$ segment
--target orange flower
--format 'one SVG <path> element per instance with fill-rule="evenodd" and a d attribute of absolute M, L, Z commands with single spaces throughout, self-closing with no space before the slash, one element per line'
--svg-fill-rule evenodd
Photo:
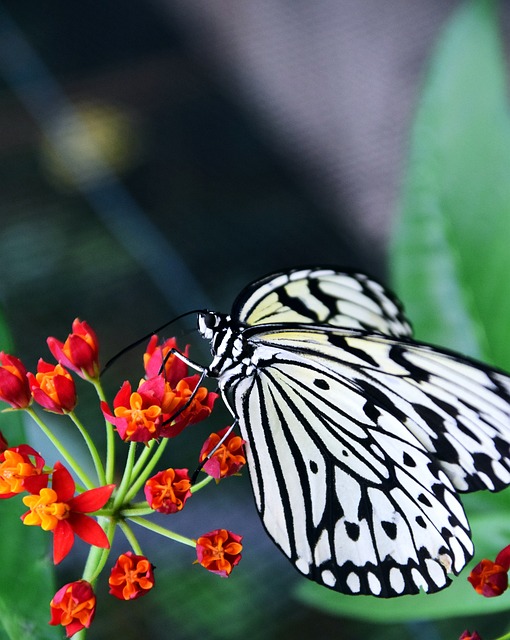
<path fill-rule="evenodd" d="M 178 348 L 177 343 L 175 338 L 171 338 L 158 345 L 158 335 L 153 335 L 148 344 L 146 351 L 143 356 L 144 367 L 148 379 L 155 377 L 163 373 L 165 379 L 171 387 L 177 386 L 178 381 L 187 376 L 188 368 L 187 364 L 174 354 L 169 352 L 173 349 L 179 351 L 188 357 L 189 345 L 182 351 Z"/>
<path fill-rule="evenodd" d="M 43 473 L 44 463 L 44 459 L 30 446 L 23 444 L 16 447 L 7 449 L 0 453 L 0 498 L 9 498 L 23 491 L 28 491 L 31 493 L 37 493 L 48 484 L 48 473 Z"/>
<path fill-rule="evenodd" d="M 163 419 L 161 406 L 165 391 L 165 384 L 162 376 L 142 383 L 136 392 L 132 392 L 130 383 L 125 381 L 114 399 L 114 413 L 112 414 L 107 404 L 102 401 L 101 408 L 106 419 L 115 426 L 121 438 L 125 441 L 147 442 L 152 439 L 160 436 L 160 430 Z"/>
<path fill-rule="evenodd" d="M 176 469 L 170 468 L 158 473 L 147 481 L 145 485 L 145 495 L 150 507 L 158 512 L 167 514 L 174 513 L 182 509 L 186 501 L 191 495 L 191 481 L 188 473 L 188 469 Z"/>
<path fill-rule="evenodd" d="M 223 577 L 228 577 L 234 567 L 238 564 L 241 559 L 242 544 L 241 543 L 242 537 L 224 529 L 218 529 L 201 536 L 196 543 L 197 561 L 210 572 L 215 573 Z"/>
<path fill-rule="evenodd" d="M 169 384 L 165 382 L 165 394 L 162 406 L 163 410 L 167 417 L 160 434 L 163 437 L 174 437 L 181 433 L 185 427 L 203 420 L 209 416 L 212 410 L 214 403 L 218 397 L 218 394 L 211 392 L 205 387 L 197 387 L 200 376 L 198 374 L 181 379 L 173 389 Z M 184 410 L 183 408 L 192 396 L 192 399 L 189 405 Z"/>
<path fill-rule="evenodd" d="M 120 555 L 110 574 L 109 582 L 110 588 L 109 593 L 115 597 L 122 600 L 134 600 L 148 593 L 153 587 L 155 583 L 154 576 L 154 567 L 145 556 L 135 555 L 130 551 Z"/>
<path fill-rule="evenodd" d="M 38 363 L 37 372 L 35 376 L 31 373 L 26 374 L 28 378 L 32 395 L 35 401 L 47 410 L 53 412 L 61 414 L 72 411 L 76 405 L 76 390 L 74 381 L 70 373 L 59 364 L 55 365 L 50 364 L 40 359 Z"/>
<path fill-rule="evenodd" d="M 113 484 L 92 489 L 75 496 L 75 483 L 70 473 L 61 463 L 57 462 L 52 475 L 52 488 L 44 487 L 35 495 L 26 496 L 22 501 L 30 509 L 20 517 L 24 524 L 30 526 L 39 526 L 46 531 L 52 531 L 54 535 L 53 561 L 56 565 L 65 558 L 73 546 L 75 534 L 89 544 L 103 548 L 109 548 L 109 541 L 103 530 L 96 520 L 84 514 L 94 512 L 103 507 L 109 499 L 115 487 Z"/>
<path fill-rule="evenodd" d="M 199 458 L 199 463 L 207 459 L 202 468 L 206 473 L 217 480 L 236 474 L 246 463 L 244 448 L 245 441 L 239 436 L 231 432 L 222 443 L 207 460 L 210 452 L 214 450 L 225 435 L 229 431 L 230 426 L 218 432 L 211 434 L 202 447 Z"/>
<path fill-rule="evenodd" d="M 494 562 L 488 559 L 484 559 L 476 565 L 467 578 L 475 589 L 477 593 L 486 597 L 493 597 L 501 595 L 508 587 L 508 571 L 510 567 L 510 545 L 499 552 Z"/>
<path fill-rule="evenodd" d="M 96 605 L 96 598 L 94 592 L 90 583 L 84 580 L 79 580 L 65 585 L 57 592 L 51 601 L 50 606 L 51 614 L 50 625 L 61 625 L 65 627 L 66 631 L 66 636 L 69 638 L 84 628 L 89 628 L 94 618 Z"/>
<path fill-rule="evenodd" d="M 96 378 L 99 374 L 99 362 L 98 355 L 99 347 L 97 338 L 95 333 L 87 323 L 76 318 L 73 322 L 72 327 L 73 331 L 63 343 L 52 337 L 47 338 L 48 346 L 52 354 L 58 362 L 83 377 Z"/>
<path fill-rule="evenodd" d="M 30 389 L 26 369 L 19 359 L 0 351 L 0 399 L 16 409 L 23 409 L 29 406 L 31 399 Z"/>

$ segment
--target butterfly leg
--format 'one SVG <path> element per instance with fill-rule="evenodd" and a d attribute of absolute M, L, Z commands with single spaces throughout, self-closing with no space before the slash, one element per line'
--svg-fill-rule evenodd
<path fill-rule="evenodd" d="M 194 472 L 191 479 L 191 485 L 195 484 L 198 476 L 203 467 L 207 462 L 214 454 L 223 443 L 229 436 L 238 423 L 236 419 L 222 437 L 216 445 L 207 455 L 200 463 Z"/>

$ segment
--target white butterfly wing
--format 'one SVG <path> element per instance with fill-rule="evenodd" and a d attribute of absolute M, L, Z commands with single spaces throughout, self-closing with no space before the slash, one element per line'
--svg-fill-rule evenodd
<path fill-rule="evenodd" d="M 329 268 L 311 268 L 290 270 L 268 276 L 249 285 L 241 292 L 233 306 L 232 317 L 249 325 L 298 322 L 302 323 L 325 324 L 354 329 L 374 331 L 397 337 L 411 337 L 412 331 L 398 300 L 378 282 L 361 273 L 339 271 Z"/>
<path fill-rule="evenodd" d="M 510 378 L 503 373 L 447 351 L 414 342 L 410 326 L 397 299 L 380 284 L 362 274 L 312 267 L 273 274 L 248 286 L 237 298 L 230 317 L 205 312 L 199 324 L 201 335 L 210 339 L 214 358 L 207 372 L 218 380 L 225 401 L 238 420 L 247 446 L 248 466 L 258 510 L 269 535 L 304 575 L 339 592 L 387 597 L 442 589 L 450 583 L 449 573 L 457 574 L 473 555 L 470 530 L 457 493 L 487 488 L 495 492 L 510 484 Z"/>
<path fill-rule="evenodd" d="M 459 573 L 473 553 L 468 524 L 457 492 L 487 488 L 495 491 L 510 483 L 510 385 L 507 377 L 467 360 L 414 343 L 404 343 L 378 335 L 364 335 L 322 327 L 282 328 L 271 330 L 248 330 L 254 368 L 253 375 L 219 378 L 248 444 L 249 467 L 257 506 L 269 535 L 305 576 L 339 591 L 387 597 L 424 590 L 433 593 L 449 584 L 448 572 Z"/>

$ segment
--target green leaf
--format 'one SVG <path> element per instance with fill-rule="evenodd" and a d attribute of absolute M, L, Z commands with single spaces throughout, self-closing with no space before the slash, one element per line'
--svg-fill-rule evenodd
<path fill-rule="evenodd" d="M 50 616 L 49 603 L 55 592 L 54 575 L 53 569 L 48 557 L 49 534 L 42 531 L 37 527 L 24 526 L 19 518 L 26 510 L 20 497 L 0 500 L 1 537 L 0 552 L 1 579 L 0 584 L 0 637 L 10 640 L 31 640 L 35 638 L 43 640 L 61 637 L 63 629 L 47 626 Z M 21 412 L 15 411 L 0 412 L 0 428 L 11 447 L 26 442 L 23 426 Z M 8 330 L 0 315 L 0 348 L 6 351 L 11 349 L 11 342 Z"/>
<path fill-rule="evenodd" d="M 510 129 L 506 99 L 505 72 L 497 23 L 496 3 L 491 0 L 480 0 L 468 3 L 455 14 L 438 45 L 417 114 L 412 138 L 410 163 L 402 203 L 402 213 L 397 225 L 392 255 L 392 267 L 395 289 L 404 302 L 419 339 L 441 344 L 510 369 L 510 341 L 508 337 L 510 314 L 510 253 L 508 246 L 510 235 Z"/>

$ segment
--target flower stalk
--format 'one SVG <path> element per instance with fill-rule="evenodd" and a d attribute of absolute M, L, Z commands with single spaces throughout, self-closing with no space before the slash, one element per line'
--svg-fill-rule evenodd
<path fill-rule="evenodd" d="M 47 343 L 58 364 L 39 361 L 36 374 L 30 373 L 16 357 L 0 352 L 0 399 L 9 405 L 9 410 L 25 410 L 57 450 L 61 459 L 49 464 L 29 445 L 23 443 L 10 447 L 0 432 L 0 499 L 21 499 L 28 510 L 21 516 L 24 526 L 38 526 L 52 535 L 54 564 L 61 563 L 72 552 L 76 535 L 91 546 L 81 576 L 59 589 L 50 603 L 51 624 L 64 626 L 67 637 L 83 638 L 93 621 L 96 609 L 95 585 L 111 563 L 111 546 L 118 527 L 130 549 L 115 561 L 110 571 L 110 595 L 130 602 L 148 594 L 155 585 L 153 567 L 144 554 L 131 523 L 196 550 L 195 560 L 210 571 L 226 577 L 241 558 L 241 537 L 224 530 L 198 536 L 197 540 L 183 536 L 149 519 L 154 512 L 173 514 L 183 509 L 188 499 L 211 482 L 236 474 L 245 462 L 242 439 L 222 431 L 209 436 L 195 463 L 205 476 L 193 486 L 187 468 L 157 470 L 163 455 L 170 447 L 170 440 L 210 415 L 217 396 L 200 385 L 200 375 L 188 376 L 188 365 L 178 357 L 175 338 L 159 344 L 157 336 L 152 337 L 143 358 L 145 376 L 136 388 L 126 380 L 110 405 L 99 378 L 99 346 L 97 336 L 88 324 L 77 319 L 73 323 L 72 332 L 64 342 L 49 337 Z M 78 391 L 74 376 L 78 376 L 80 384 L 93 384 L 99 401 L 98 416 L 103 416 L 106 439 L 105 452 L 97 449 L 97 420 L 91 429 L 79 418 Z M 63 444 L 45 419 L 46 412 L 66 418 L 83 438 L 94 474 L 87 473 L 82 462 Z M 116 468 L 116 449 L 122 444 L 127 447 L 122 468 Z M 133 502 L 143 490 L 147 499 Z M 189 356 L 187 346 L 182 356 Z"/>

